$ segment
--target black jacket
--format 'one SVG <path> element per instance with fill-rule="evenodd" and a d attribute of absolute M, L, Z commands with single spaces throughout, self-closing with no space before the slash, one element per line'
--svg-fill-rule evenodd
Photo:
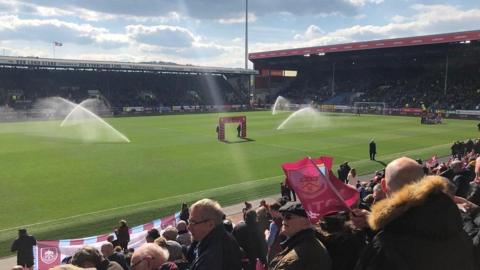
<path fill-rule="evenodd" d="M 37 245 L 35 237 L 28 235 L 24 235 L 22 236 L 21 236 L 12 243 L 11 250 L 13 252 L 17 251 L 17 264 L 23 266 L 27 265 L 29 267 L 33 265 L 33 246 Z"/>
<path fill-rule="evenodd" d="M 236 225 L 233 231 L 233 235 L 249 260 L 249 265 L 250 269 L 255 269 L 255 263 L 257 258 L 261 260 L 265 265 L 266 261 L 267 245 L 265 240 L 265 236 L 262 234 L 258 228 L 258 224 L 248 224 L 244 222 L 240 222 L 240 223 Z"/>
<path fill-rule="evenodd" d="M 379 231 L 362 255 L 355 269 L 360 270 L 378 270 L 382 269 L 397 270 L 454 270 L 461 269 L 466 270 L 473 269 L 473 244 L 462 228 L 462 222 L 458 208 L 450 197 L 444 193 L 448 190 L 447 181 L 440 176 L 426 178 L 413 185 L 406 186 L 392 196 L 374 205 L 369 221 L 370 226 L 374 229 Z"/>
<path fill-rule="evenodd" d="M 472 241 L 474 246 L 475 262 L 476 266 L 475 267 L 476 269 L 480 269 L 480 207 L 474 207 L 467 212 L 462 214 L 463 226 L 464 231 L 466 232 Z"/>
<path fill-rule="evenodd" d="M 360 231 L 356 231 L 345 229 L 344 230 L 328 233 L 324 232 L 320 238 L 321 241 L 325 246 L 327 250 L 330 255 L 332 262 L 332 270 L 349 270 L 353 269 L 355 265 L 358 260 L 359 256 L 365 247 L 365 235 Z"/>
<path fill-rule="evenodd" d="M 125 270 L 129 270 L 129 266 L 128 265 L 125 257 L 122 253 L 116 252 L 115 251 L 112 255 L 108 256 L 108 260 L 112 262 L 116 262 Z"/>
<path fill-rule="evenodd" d="M 369 152 L 375 154 L 376 154 L 376 143 L 374 142 L 370 142 L 369 145 Z"/>
<path fill-rule="evenodd" d="M 200 241 L 197 247 L 197 255 L 191 265 L 190 270 L 239 270 L 242 268 L 241 259 L 242 258 L 240 249 L 238 244 L 233 237 L 226 232 L 222 224 L 220 224 L 213 229 L 205 238 Z"/>
<path fill-rule="evenodd" d="M 312 229 L 307 229 L 299 232 L 284 242 L 282 244 L 283 249 L 269 264 L 269 270 L 331 270 L 331 259 L 326 249 L 317 237 L 315 231 Z"/>
<path fill-rule="evenodd" d="M 477 205 L 480 205 L 480 184 L 474 181 L 473 180 L 470 184 L 469 193 L 466 199 L 473 203 Z"/>

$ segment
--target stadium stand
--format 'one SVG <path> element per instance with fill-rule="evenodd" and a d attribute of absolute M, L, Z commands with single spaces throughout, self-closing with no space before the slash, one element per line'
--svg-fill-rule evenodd
<path fill-rule="evenodd" d="M 390 108 L 419 108 L 423 102 L 428 108 L 433 105 L 439 109 L 479 109 L 480 80 L 478 63 L 480 58 L 480 31 L 473 31 L 432 36 L 344 44 L 279 51 L 252 53 L 250 57 L 259 73 L 256 79 L 256 92 L 265 93 L 264 100 L 258 103 L 273 103 L 278 94 L 296 103 L 308 103 L 312 101 L 321 104 L 350 105 L 357 101 L 372 102 L 386 102 Z M 292 77 L 284 75 L 286 71 L 297 71 L 296 76 Z M 386 46 L 376 44 L 391 44 Z"/>
<path fill-rule="evenodd" d="M 250 98 L 249 79 L 256 72 L 251 70 L 170 65 L 68 60 L 1 56 L 0 61 L 0 110 L 28 110 L 40 98 L 59 96 L 78 103 L 92 96 L 101 95 L 108 100 L 115 113 L 136 110 L 123 108 L 141 108 L 145 111 L 161 111 L 168 107 L 170 111 L 173 106 L 200 107 L 204 110 L 208 110 L 209 106 L 239 105 L 248 106 Z"/>

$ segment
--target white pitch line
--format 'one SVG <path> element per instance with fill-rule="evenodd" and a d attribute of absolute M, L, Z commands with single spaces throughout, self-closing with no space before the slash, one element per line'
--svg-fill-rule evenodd
<path fill-rule="evenodd" d="M 67 217 L 49 220 L 30 224 L 23 225 L 2 229 L 0 229 L 0 232 L 2 232 L 19 229 L 19 228 L 28 227 L 47 224 L 86 216 L 102 213 L 144 205 L 145 205 L 164 200 L 170 200 L 186 196 L 193 196 L 196 194 L 201 194 L 206 192 L 224 189 L 230 187 L 246 185 L 257 182 L 265 181 L 270 179 L 283 177 L 283 175 L 274 176 L 250 181 L 245 181 L 238 184 L 234 184 L 195 192 L 173 196 L 165 198 L 158 199 L 117 207 L 75 215 Z M 257 143 L 268 146 L 281 148 L 298 151 L 307 152 L 312 150 L 307 150 L 288 147 L 284 147 L 279 145 L 273 145 L 261 143 Z M 441 147 L 450 144 L 444 144 L 440 145 L 432 146 L 424 148 L 420 150 Z M 414 150 L 395 153 L 395 155 L 401 154 L 405 154 L 411 152 L 418 151 L 418 149 Z M 350 163 L 360 163 L 365 160 L 358 160 Z M 384 158 L 394 155 L 389 155 L 383 156 Z"/>
<path fill-rule="evenodd" d="M 216 190 L 220 190 L 236 186 L 248 185 L 253 183 L 265 181 L 270 179 L 279 178 L 284 175 L 278 175 L 280 176 L 275 176 L 253 180 L 251 181 L 246 181 L 239 183 L 220 187 L 204 190 L 194 192 L 185 194 L 181 194 L 169 197 L 147 201 L 117 207 L 95 211 L 76 215 L 55 219 L 34 223 L 22 225 L 17 226 L 3 229 L 0 229 L 0 232 L 2 232 L 19 229 L 19 228 L 35 226 L 58 222 L 86 216 L 119 210 L 139 206 L 146 205 L 157 202 L 162 201 L 166 201 L 187 196 L 192 196 L 199 195 L 206 192 L 211 192 Z"/>

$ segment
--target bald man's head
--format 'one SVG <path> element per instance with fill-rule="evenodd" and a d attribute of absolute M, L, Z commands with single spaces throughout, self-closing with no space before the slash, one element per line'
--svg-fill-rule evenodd
<path fill-rule="evenodd" d="M 169 255 L 167 250 L 155 244 L 149 243 L 144 244 L 134 251 L 131 261 L 131 269 L 138 270 L 154 270 L 158 268 L 167 261 Z"/>
<path fill-rule="evenodd" d="M 424 172 L 422 166 L 418 164 L 415 160 L 406 157 L 402 157 L 392 161 L 388 164 L 385 170 L 385 177 L 382 181 L 382 187 L 387 195 L 388 196 L 394 192 L 400 189 L 404 186 L 420 179 L 424 176 Z"/>

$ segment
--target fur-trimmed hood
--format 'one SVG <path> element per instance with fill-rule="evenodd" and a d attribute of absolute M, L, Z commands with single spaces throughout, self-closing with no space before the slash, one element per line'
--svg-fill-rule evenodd
<path fill-rule="evenodd" d="M 395 231 L 406 232 L 422 235 L 427 235 L 431 237 L 448 237 L 449 233 L 454 233 L 461 229 L 461 221 L 459 211 L 456 205 L 448 194 L 449 188 L 447 179 L 439 176 L 426 176 L 420 181 L 407 185 L 400 190 L 394 193 L 392 197 L 383 200 L 374 205 L 368 221 L 371 228 L 375 230 L 385 229 L 387 226 Z"/>

